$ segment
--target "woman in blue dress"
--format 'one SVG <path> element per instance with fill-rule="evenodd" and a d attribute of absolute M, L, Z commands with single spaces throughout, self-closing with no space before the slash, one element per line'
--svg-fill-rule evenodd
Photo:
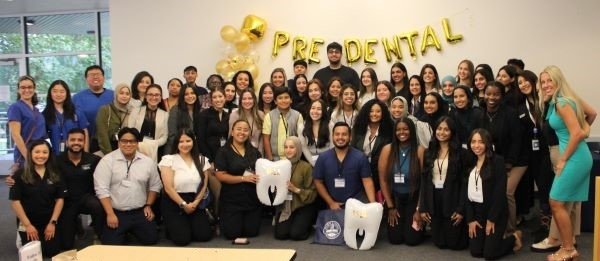
<path fill-rule="evenodd" d="M 554 167 L 556 175 L 550 193 L 550 201 L 553 217 L 557 224 L 562 243 L 561 248 L 556 252 L 548 256 L 548 260 L 571 260 L 579 258 L 579 254 L 574 246 L 572 226 L 565 204 L 574 201 L 584 201 L 588 200 L 589 178 L 592 162 L 592 157 L 589 149 L 584 139 L 588 136 L 590 127 L 585 118 L 581 99 L 572 89 L 557 66 L 549 66 L 544 69 L 540 75 L 540 83 L 544 100 L 549 100 L 549 106 L 547 118 L 551 127 L 555 130 L 559 140 L 559 148 L 560 154 L 559 159 Z"/>
<path fill-rule="evenodd" d="M 46 124 L 46 129 L 48 133 L 54 154 L 57 155 L 66 150 L 65 145 L 66 138 L 69 131 L 74 128 L 79 128 L 84 130 L 86 139 L 85 138 L 84 148 L 87 152 L 89 148 L 89 137 L 87 129 L 89 122 L 83 113 L 75 107 L 71 99 L 71 94 L 68 84 L 62 80 L 56 80 L 50 84 L 50 88 L 48 89 L 46 106 L 42 113 L 44 116 Z"/>

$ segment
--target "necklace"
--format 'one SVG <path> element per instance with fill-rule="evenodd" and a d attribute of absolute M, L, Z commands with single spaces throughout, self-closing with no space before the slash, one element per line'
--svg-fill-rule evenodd
<path fill-rule="evenodd" d="M 406 157 L 406 153 L 410 150 L 410 147 L 408 147 L 405 149 L 400 148 L 400 150 L 402 157 Z"/>
<path fill-rule="evenodd" d="M 486 114 L 488 118 L 490 123 L 494 120 L 498 113 L 497 111 L 491 114 L 490 113 L 486 111 Z"/>

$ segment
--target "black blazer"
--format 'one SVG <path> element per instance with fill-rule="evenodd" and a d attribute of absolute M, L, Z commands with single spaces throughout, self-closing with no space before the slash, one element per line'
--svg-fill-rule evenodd
<path fill-rule="evenodd" d="M 377 190 L 380 188 L 378 176 L 378 162 L 381 151 L 384 145 L 391 143 L 391 137 L 385 137 L 385 135 L 378 135 L 373 143 L 370 161 L 371 173 L 372 173 L 373 181 Z M 365 134 L 358 134 L 358 133 L 352 137 L 351 146 L 357 149 L 363 153 L 363 146 L 366 136 Z"/>
<path fill-rule="evenodd" d="M 485 108 L 481 121 L 481 126 L 490 132 L 493 140 L 495 154 L 500 155 L 504 158 L 506 163 L 516 166 L 515 164 L 519 162 L 520 152 L 523 141 L 522 140 L 522 128 L 515 110 L 509 106 L 501 104 L 493 118 L 489 116 Z"/>
<path fill-rule="evenodd" d="M 200 152 L 212 162 L 214 161 L 217 152 L 221 145 L 221 139 L 228 140 L 229 120 L 229 114 L 224 110 L 222 113 L 221 120 L 219 120 L 218 113 L 212 106 L 199 114 L 197 120 L 194 120 L 194 130 L 196 134 L 196 138 L 195 142 L 197 142 Z"/>
<path fill-rule="evenodd" d="M 473 156 L 466 149 L 460 148 L 451 153 L 448 158 L 448 167 L 446 177 L 442 191 L 443 195 L 443 202 L 441 202 L 443 211 L 442 216 L 449 217 L 455 212 L 464 216 L 465 197 L 462 196 L 466 193 L 466 185 L 465 181 L 468 177 L 467 166 L 473 166 Z M 424 171 L 421 182 L 419 212 L 427 212 L 433 215 L 435 211 L 434 202 L 434 186 L 432 182 L 433 172 L 436 167 L 434 163 L 435 158 L 426 157 L 424 167 Z M 424 154 L 429 156 L 429 150 Z"/>
<path fill-rule="evenodd" d="M 506 223 L 508 219 L 508 209 L 506 193 L 507 179 L 506 170 L 504 166 L 504 160 L 502 156 L 495 154 L 492 162 L 485 162 L 480 173 L 482 179 L 483 199 L 483 205 L 485 212 L 485 218 L 497 224 L 502 223 Z M 463 195 L 466 199 L 466 213 L 467 223 L 475 221 L 473 203 L 468 200 L 468 191 L 466 188 Z M 468 173 L 475 167 L 476 161 L 474 161 L 474 164 L 467 169 Z M 469 183 L 465 182 L 465 187 Z"/>
<path fill-rule="evenodd" d="M 477 128 L 481 128 L 482 121 L 481 120 L 484 116 L 483 110 L 478 107 L 470 107 L 472 108 L 464 109 L 452 108 L 449 113 L 448 116 L 452 118 L 456 124 L 457 130 L 456 130 L 459 140 L 461 144 L 467 144 L 472 131 Z"/>

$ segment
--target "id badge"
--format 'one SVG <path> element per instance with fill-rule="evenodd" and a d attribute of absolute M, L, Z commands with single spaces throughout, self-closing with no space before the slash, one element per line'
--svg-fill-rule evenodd
<path fill-rule="evenodd" d="M 290 192 L 288 192 L 287 195 L 286 200 L 289 201 L 293 200 L 293 194 Z"/>
<path fill-rule="evenodd" d="M 539 149 L 539 140 L 537 139 L 533 139 L 532 142 L 532 150 L 535 151 L 539 151 L 540 147 Z"/>
<path fill-rule="evenodd" d="M 444 182 L 443 181 L 436 178 L 433 183 L 434 183 L 434 187 L 437 189 L 443 189 Z"/>
<path fill-rule="evenodd" d="M 59 145 L 59 150 L 60 152 L 64 152 L 65 150 L 65 142 L 63 141 L 64 142 L 60 142 Z"/>
<path fill-rule="evenodd" d="M 84 170 L 90 170 L 91 168 L 91 164 L 83 164 L 85 165 L 81 165 L 81 169 Z"/>
<path fill-rule="evenodd" d="M 155 139 L 149 136 L 145 136 L 144 135 L 143 140 L 153 140 Z"/>
<path fill-rule="evenodd" d="M 226 143 L 226 139 L 222 137 L 220 139 L 220 145 L 221 147 L 225 146 Z"/>
<path fill-rule="evenodd" d="M 394 176 L 394 183 L 401 184 L 405 183 L 405 175 L 402 173 L 395 173 Z"/>
<path fill-rule="evenodd" d="M 314 155 L 311 157 L 312 161 L 316 163 L 317 159 L 318 159 L 319 155 Z"/>
<path fill-rule="evenodd" d="M 467 149 L 468 149 L 467 145 L 465 142 L 463 145 L 462 143 L 462 148 Z"/>
<path fill-rule="evenodd" d="M 247 176 L 254 175 L 254 173 L 250 170 L 246 170 L 243 174 L 243 176 Z"/>
<path fill-rule="evenodd" d="M 124 180 L 120 183 L 124 186 L 123 187 L 129 188 L 132 187 L 133 183 L 133 182 L 127 179 Z"/>
<path fill-rule="evenodd" d="M 334 183 L 334 187 L 337 188 L 344 188 L 345 186 L 345 179 L 343 178 L 335 178 Z"/>

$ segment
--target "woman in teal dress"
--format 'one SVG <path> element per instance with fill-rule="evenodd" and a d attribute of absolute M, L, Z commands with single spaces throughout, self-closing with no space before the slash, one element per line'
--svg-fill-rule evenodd
<path fill-rule="evenodd" d="M 574 247 L 572 226 L 565 203 L 576 201 L 584 201 L 588 200 L 589 177 L 592 166 L 592 157 L 589 149 L 584 139 L 588 136 L 590 126 L 585 119 L 581 100 L 569 85 L 559 68 L 555 66 L 548 66 L 540 75 L 540 83 L 545 100 L 549 100 L 549 107 L 547 118 L 551 127 L 555 130 L 559 140 L 559 148 L 560 154 L 559 159 L 554 167 L 556 175 L 550 193 L 550 200 L 553 216 L 557 223 L 563 245 L 557 252 L 548 256 L 548 260 L 571 260 L 579 258 L 579 254 Z"/>

